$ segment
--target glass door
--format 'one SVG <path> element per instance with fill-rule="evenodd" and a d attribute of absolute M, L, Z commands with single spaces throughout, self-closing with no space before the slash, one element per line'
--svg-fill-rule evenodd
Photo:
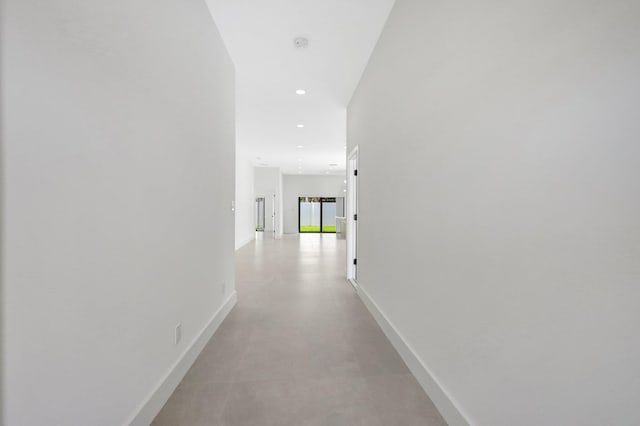
<path fill-rule="evenodd" d="M 299 197 L 299 232 L 306 233 L 321 232 L 321 199 L 317 197 Z"/>
<path fill-rule="evenodd" d="M 322 228 L 321 232 L 326 233 L 336 233 L 336 198 L 323 198 L 321 202 L 322 214 Z"/>
<path fill-rule="evenodd" d="M 335 197 L 299 197 L 299 233 L 336 233 L 336 221 L 337 205 Z"/>
<path fill-rule="evenodd" d="M 265 197 L 257 197 L 256 200 L 256 231 L 265 231 Z"/>

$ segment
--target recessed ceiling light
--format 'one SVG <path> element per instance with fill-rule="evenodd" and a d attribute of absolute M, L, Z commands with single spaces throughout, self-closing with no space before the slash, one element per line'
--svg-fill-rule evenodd
<path fill-rule="evenodd" d="M 345 144 L 344 149 L 347 149 L 347 146 Z"/>
<path fill-rule="evenodd" d="M 300 162 L 304 161 L 300 158 L 296 161 Z"/>
<path fill-rule="evenodd" d="M 297 91 L 296 89 L 296 94 L 301 95 L 302 95 L 306 94 L 306 90 L 302 89 L 298 89 Z"/>
<path fill-rule="evenodd" d="M 348 191 L 345 189 L 343 189 L 343 192 L 345 193 Z"/>
<path fill-rule="evenodd" d="M 348 183 L 347 182 L 347 180 L 344 180 L 344 184 Z"/>
<path fill-rule="evenodd" d="M 304 128 L 305 127 L 304 124 L 298 124 L 297 127 L 300 128 Z"/>
<path fill-rule="evenodd" d="M 303 146 L 301 145 L 297 145 L 298 150 L 299 149 L 303 148 Z"/>
<path fill-rule="evenodd" d="M 302 169 L 303 167 L 302 166 L 298 166 L 298 169 Z"/>

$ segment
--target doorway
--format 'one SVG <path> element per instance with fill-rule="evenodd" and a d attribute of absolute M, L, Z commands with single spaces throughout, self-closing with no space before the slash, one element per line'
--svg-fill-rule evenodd
<path fill-rule="evenodd" d="M 298 229 L 300 233 L 336 233 L 336 217 L 343 214 L 342 211 L 338 211 L 338 207 L 342 207 L 345 203 L 336 197 L 299 197 L 298 202 L 299 224 Z"/>
<path fill-rule="evenodd" d="M 265 228 L 265 197 L 256 197 L 256 231 L 260 232 L 264 232 Z"/>
<path fill-rule="evenodd" d="M 347 164 L 347 243 L 347 277 L 353 286 L 357 288 L 357 255 L 358 213 L 358 147 L 356 146 L 353 151 L 349 154 Z"/>

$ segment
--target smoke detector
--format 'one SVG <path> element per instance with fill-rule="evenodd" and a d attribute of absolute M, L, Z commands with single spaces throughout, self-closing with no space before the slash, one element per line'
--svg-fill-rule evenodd
<path fill-rule="evenodd" d="M 309 43 L 308 39 L 307 39 L 303 37 L 298 37 L 294 39 L 294 46 L 298 49 L 304 49 L 308 47 L 308 43 Z"/>

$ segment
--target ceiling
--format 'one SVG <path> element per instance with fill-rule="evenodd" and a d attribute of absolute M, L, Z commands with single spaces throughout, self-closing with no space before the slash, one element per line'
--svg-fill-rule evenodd
<path fill-rule="evenodd" d="M 236 67 L 238 151 L 250 156 L 256 166 L 280 167 L 284 174 L 345 174 L 346 109 L 395 0 L 206 0 Z M 295 48 L 295 37 L 306 37 L 309 42 L 306 49 Z M 305 95 L 296 95 L 298 89 L 307 90 Z"/>

